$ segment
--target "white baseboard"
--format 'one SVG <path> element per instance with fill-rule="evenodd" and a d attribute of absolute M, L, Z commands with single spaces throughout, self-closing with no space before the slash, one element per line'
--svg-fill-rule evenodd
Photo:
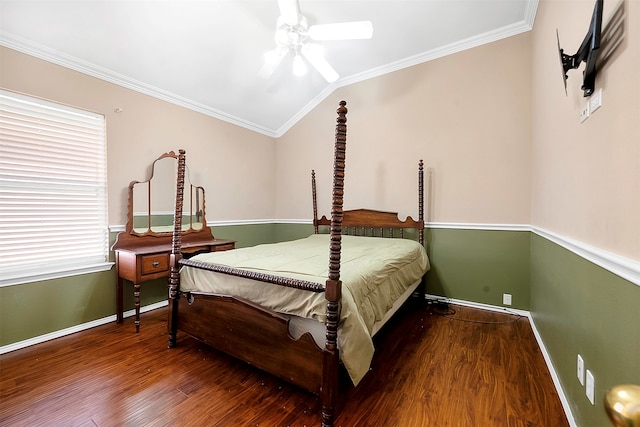
<path fill-rule="evenodd" d="M 569 423 L 570 427 L 577 427 L 577 425 L 571 411 L 568 399 L 567 398 L 562 387 L 560 380 L 553 365 L 553 363 L 541 337 L 537 329 L 534 321 L 530 314 L 528 315 L 533 332 L 551 375 L 553 381 L 557 391 Z"/>
<path fill-rule="evenodd" d="M 565 394 L 558 376 L 550 356 L 538 331 L 530 312 L 528 311 L 473 302 L 449 298 L 436 295 L 425 294 L 425 298 L 430 299 L 441 300 L 450 303 L 475 308 L 503 313 L 520 315 L 528 318 L 535 337 L 551 376 L 562 405 L 570 427 L 577 427 L 576 423 L 570 408 L 569 402 Z"/>
<path fill-rule="evenodd" d="M 112 322 L 116 322 L 116 315 L 114 315 L 81 324 L 35 337 L 22 341 L 0 347 L 0 354 L 3 354 L 24 348 L 68 335 L 85 330 Z M 142 313 L 157 309 L 168 305 L 168 301 L 163 301 L 156 303 L 141 307 L 140 312 Z M 123 313 L 124 318 L 135 316 L 135 310 L 132 309 Z"/>

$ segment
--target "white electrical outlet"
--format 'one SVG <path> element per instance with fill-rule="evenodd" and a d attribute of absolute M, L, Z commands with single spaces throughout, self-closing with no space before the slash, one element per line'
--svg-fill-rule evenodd
<path fill-rule="evenodd" d="M 580 354 L 578 354 L 577 359 L 577 376 L 581 385 L 584 385 L 584 363 L 583 359 Z"/>
<path fill-rule="evenodd" d="M 596 91 L 595 90 L 589 99 L 589 115 L 593 114 L 596 110 L 602 106 L 602 90 L 601 88 Z"/>
<path fill-rule="evenodd" d="M 590 115 L 589 106 L 589 101 L 586 101 L 582 106 L 580 110 L 580 121 L 581 123 L 585 121 L 589 116 Z"/>
<path fill-rule="evenodd" d="M 595 399 L 595 380 L 593 375 L 590 370 L 586 370 L 586 394 L 588 398 L 592 405 L 594 405 Z"/>
<path fill-rule="evenodd" d="M 503 294 L 503 305 L 511 305 L 512 303 L 512 295 L 510 294 Z"/>

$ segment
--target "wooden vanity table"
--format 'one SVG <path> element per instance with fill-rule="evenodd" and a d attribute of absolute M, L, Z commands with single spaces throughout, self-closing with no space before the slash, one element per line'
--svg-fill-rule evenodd
<path fill-rule="evenodd" d="M 174 199 L 175 195 L 178 156 L 173 151 L 162 155 L 153 162 L 149 179 L 143 182 L 133 181 L 129 184 L 128 201 L 128 218 L 125 231 L 118 234 L 112 249 L 115 253 L 116 269 L 116 307 L 117 323 L 123 323 L 123 304 L 124 280 L 132 281 L 134 289 L 135 319 L 136 333 L 140 330 L 140 286 L 143 282 L 169 276 L 170 270 L 169 258 L 172 245 Z M 204 188 L 185 181 L 185 201 L 183 205 L 182 234 L 182 253 L 184 258 L 203 252 L 223 251 L 235 248 L 235 241 L 215 238 L 206 223 L 205 210 Z"/>
<path fill-rule="evenodd" d="M 164 277 L 168 277 L 170 272 L 169 257 L 171 250 L 171 237 L 131 241 L 122 241 L 118 235 L 118 248 L 114 247 L 116 263 L 116 307 L 117 323 L 122 323 L 124 307 L 123 296 L 125 279 L 133 283 L 134 291 L 135 319 L 136 333 L 140 329 L 140 286 L 143 282 Z M 184 258 L 193 254 L 203 252 L 225 251 L 235 248 L 235 242 L 230 240 L 207 238 L 200 236 L 196 239 L 184 239 L 182 245 Z"/>

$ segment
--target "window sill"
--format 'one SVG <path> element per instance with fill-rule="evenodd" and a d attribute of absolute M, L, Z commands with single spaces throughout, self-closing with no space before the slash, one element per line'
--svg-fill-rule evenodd
<path fill-rule="evenodd" d="M 95 273 L 110 270 L 115 263 L 113 262 L 106 262 L 87 266 L 83 266 L 78 268 L 72 268 L 59 271 L 42 273 L 28 273 L 24 275 L 0 279 L 0 287 L 10 286 L 36 282 L 45 281 L 67 277 Z"/>

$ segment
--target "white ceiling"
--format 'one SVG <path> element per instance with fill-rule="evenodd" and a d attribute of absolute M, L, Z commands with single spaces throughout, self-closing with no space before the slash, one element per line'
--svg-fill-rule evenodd
<path fill-rule="evenodd" d="M 132 0 L 0 0 L 0 44 L 206 114 L 270 136 L 280 136 L 336 88 L 527 31 L 532 28 L 538 0 L 299 0 L 300 11 L 309 20 L 309 25 L 364 20 L 373 21 L 374 33 L 371 40 L 333 41 L 322 42 L 327 59 L 340 75 L 339 80 L 329 85 L 311 66 L 306 76 L 296 77 L 291 73 L 291 58 L 287 56 L 269 80 L 256 76 L 263 64 L 263 54 L 274 47 L 275 24 L 279 13 L 277 0 L 174 0 L 156 1 Z"/>

